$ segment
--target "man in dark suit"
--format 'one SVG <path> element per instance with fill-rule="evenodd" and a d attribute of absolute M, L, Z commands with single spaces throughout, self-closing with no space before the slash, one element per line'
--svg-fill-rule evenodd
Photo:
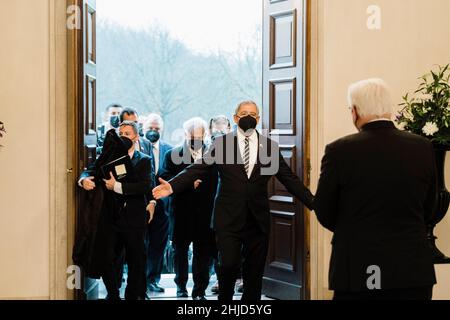
<path fill-rule="evenodd" d="M 391 121 L 392 103 L 388 88 L 382 80 L 370 79 L 352 85 L 349 90 L 349 100 L 352 111 L 354 124 L 360 132 L 337 141 L 327 146 L 322 163 L 322 171 L 314 204 L 318 219 L 322 225 L 334 233 L 329 279 L 330 289 L 335 291 L 335 299 L 431 299 L 433 286 L 436 282 L 431 253 L 427 243 L 426 224 L 433 212 L 436 196 L 436 172 L 432 145 L 427 139 L 408 133 L 397 130 Z"/>
<path fill-rule="evenodd" d="M 188 279 L 188 259 L 189 245 L 193 243 L 193 256 L 192 269 L 194 284 L 192 295 L 193 300 L 206 300 L 205 293 L 209 283 L 209 264 L 212 251 L 214 247 L 214 238 L 211 226 L 211 219 L 217 182 L 217 175 L 212 169 L 207 173 L 202 175 L 186 190 L 172 196 L 172 206 L 174 221 L 172 242 L 174 251 L 175 281 L 177 285 L 177 297 L 187 297 L 188 293 L 186 287 Z M 205 141 L 207 129 L 206 122 L 199 118 L 194 118 L 183 124 L 186 136 L 185 143 L 179 147 L 166 154 L 163 167 L 159 176 L 166 180 L 173 178 L 197 160 L 201 160 L 205 151 Z"/>
<path fill-rule="evenodd" d="M 231 121 L 227 117 L 223 115 L 219 115 L 210 119 L 209 124 L 209 132 L 211 139 L 211 144 L 218 137 L 231 133 Z M 215 245 L 212 252 L 211 257 L 211 267 L 213 267 L 215 272 L 218 280 L 220 270 L 219 266 L 217 246 Z M 237 291 L 241 293 L 243 292 L 242 272 L 240 272 L 237 282 Z M 219 282 L 217 279 L 216 283 L 211 286 L 211 292 L 215 294 L 219 294 Z M 218 171 L 215 172 L 217 183 L 218 181 Z M 214 193 L 215 195 L 217 191 L 217 184 Z"/>
<path fill-rule="evenodd" d="M 154 197 L 159 198 L 182 192 L 191 187 L 194 182 L 212 167 L 218 170 L 220 180 L 214 210 L 214 226 L 219 254 L 221 272 L 219 276 L 219 300 L 232 300 L 236 280 L 243 256 L 243 277 L 244 285 L 243 300 L 261 300 L 261 293 L 262 281 L 268 249 L 270 226 L 270 213 L 268 193 L 268 184 L 272 177 L 276 176 L 287 189 L 311 209 L 313 196 L 298 177 L 293 173 L 283 158 L 277 143 L 259 134 L 256 129 L 258 123 L 260 119 L 258 106 L 253 102 L 247 101 L 240 104 L 236 110 L 234 120 L 239 127 L 237 131 L 216 139 L 212 147 L 206 155 L 203 160 L 189 167 L 169 182 L 160 179 L 161 185 L 153 190 Z"/>
<path fill-rule="evenodd" d="M 117 181 L 112 173 L 104 182 L 108 190 L 115 193 L 119 209 L 115 212 L 110 212 L 108 219 L 110 227 L 107 234 L 109 244 L 104 272 L 102 277 L 108 292 L 108 298 L 114 300 L 119 298 L 119 289 L 121 285 L 118 280 L 117 257 L 125 250 L 128 267 L 128 279 L 125 298 L 131 300 L 144 298 L 145 294 L 145 261 L 144 236 L 148 220 L 147 211 L 151 214 L 155 209 L 156 203 L 151 196 L 152 180 L 152 166 L 150 158 L 135 149 L 135 145 L 139 138 L 138 128 L 135 122 L 125 121 L 120 125 L 120 137 L 128 147 L 128 153 L 131 159 L 132 167 L 122 182 Z M 92 178 L 92 173 L 88 170 L 81 175 L 80 183 L 84 189 L 88 191 L 93 190 L 96 186 Z"/>
<path fill-rule="evenodd" d="M 148 231 L 147 240 L 148 244 L 147 253 L 147 266 L 146 271 L 148 291 L 160 293 L 166 291 L 159 284 L 164 264 L 164 254 L 168 244 L 170 229 L 170 222 L 171 210 L 170 199 L 163 199 L 158 201 L 156 209 L 152 220 L 148 227 Z M 166 153 L 170 151 L 173 147 L 161 139 L 164 128 L 164 123 L 162 118 L 156 114 L 149 114 L 144 125 L 144 133 L 149 146 L 149 152 L 154 160 L 155 174 L 158 176 L 163 166 Z"/>
<path fill-rule="evenodd" d="M 156 175 L 157 171 L 155 168 L 156 162 L 154 157 L 151 143 L 143 136 L 143 130 L 141 133 L 141 128 L 143 128 L 142 122 L 140 120 L 139 115 L 136 109 L 131 107 L 123 108 L 119 115 L 119 120 L 121 124 L 125 121 L 130 121 L 136 123 L 140 131 L 139 134 L 139 139 L 135 143 L 135 149 L 150 157 L 152 162 L 152 185 L 156 185 Z M 120 275 L 119 279 L 123 279 L 123 271 L 124 267 L 125 259 L 124 253 L 122 253 L 122 257 L 118 260 L 122 259 L 122 263 L 119 262 L 119 269 L 118 274 Z M 145 236 L 145 247 L 147 252 L 150 245 L 148 240 L 148 231 Z M 148 270 L 148 257 L 146 257 L 146 264 L 145 269 Z M 149 225 L 153 217 L 152 215 L 149 220 Z"/>

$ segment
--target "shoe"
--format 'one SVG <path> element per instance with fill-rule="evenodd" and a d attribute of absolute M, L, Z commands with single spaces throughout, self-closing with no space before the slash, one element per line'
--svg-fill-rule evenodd
<path fill-rule="evenodd" d="M 109 295 L 104 299 L 107 301 L 121 301 L 121 300 L 120 296 L 109 296 Z"/>
<path fill-rule="evenodd" d="M 188 297 L 188 293 L 186 289 L 182 289 L 178 288 L 177 293 L 177 298 L 186 298 Z"/>
<path fill-rule="evenodd" d="M 151 292 L 164 293 L 165 291 L 166 290 L 158 285 L 159 284 L 154 283 L 150 283 L 148 286 L 149 291 Z"/>
<path fill-rule="evenodd" d="M 237 292 L 242 293 L 243 293 L 244 289 L 244 284 L 242 279 L 238 279 L 236 283 L 237 288 Z"/>
<path fill-rule="evenodd" d="M 193 296 L 192 299 L 195 301 L 203 301 L 207 300 L 205 296 L 206 295 L 201 295 L 197 296 Z"/>
<path fill-rule="evenodd" d="M 219 282 L 217 281 L 211 288 L 211 292 L 214 294 L 218 294 L 219 292 Z"/>

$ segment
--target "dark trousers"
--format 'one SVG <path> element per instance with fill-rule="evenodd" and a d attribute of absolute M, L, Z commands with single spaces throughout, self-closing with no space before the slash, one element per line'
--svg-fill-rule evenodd
<path fill-rule="evenodd" d="M 211 252 L 211 246 L 208 242 L 194 241 L 193 244 L 193 253 L 192 270 L 194 285 L 192 293 L 193 297 L 204 295 L 209 283 L 209 264 Z M 174 254 L 175 282 L 180 289 L 186 289 L 186 285 L 188 280 L 188 276 L 189 272 L 188 267 L 188 252 L 190 243 L 186 242 L 182 243 L 178 242 L 173 244 Z"/>
<path fill-rule="evenodd" d="M 108 241 L 110 245 L 108 255 L 108 261 L 102 278 L 107 290 L 109 299 L 115 299 L 119 298 L 119 290 L 121 286 L 120 278 L 118 274 L 119 270 L 118 265 L 123 250 L 125 250 L 125 259 L 128 266 L 128 276 L 125 297 L 128 301 L 144 297 L 145 279 L 145 250 L 144 241 L 145 229 L 123 230 L 114 227 L 110 233 Z"/>
<path fill-rule="evenodd" d="M 215 242 L 214 240 L 214 245 L 212 249 L 211 259 L 210 264 L 210 275 L 216 274 L 217 280 L 219 277 L 220 272 L 219 255 L 218 250 Z M 242 279 L 242 265 L 238 274 L 238 279 Z"/>
<path fill-rule="evenodd" d="M 420 287 L 403 289 L 381 290 L 375 290 L 363 292 L 350 292 L 336 291 L 334 295 L 334 300 L 338 301 L 359 300 L 401 300 L 421 300 L 428 301 L 432 299 L 433 286 L 426 286 L 424 287 Z"/>
<path fill-rule="evenodd" d="M 147 257 L 146 276 L 148 282 L 158 284 L 160 280 L 164 262 L 164 254 L 167 246 L 169 233 L 169 220 L 162 207 L 160 210 L 156 210 L 153 220 L 148 227 L 147 238 Z"/>
<path fill-rule="evenodd" d="M 243 257 L 242 272 L 244 291 L 242 301 L 261 301 L 262 282 L 268 249 L 269 238 L 267 234 L 263 233 L 259 227 L 257 221 L 249 214 L 245 228 L 239 233 L 233 233 L 220 231 L 216 233 L 216 238 L 219 254 L 219 300 L 225 301 L 229 301 L 233 300 L 236 279 L 237 279 Z"/>

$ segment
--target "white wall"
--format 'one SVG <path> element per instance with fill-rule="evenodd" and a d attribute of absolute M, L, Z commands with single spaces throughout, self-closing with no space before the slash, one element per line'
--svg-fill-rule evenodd
<path fill-rule="evenodd" d="M 49 297 L 49 210 L 50 206 L 49 181 L 50 170 L 49 165 L 49 40 L 49 0 L 0 0 L 0 120 L 6 124 L 7 136 L 1 143 L 6 146 L 0 150 L 0 299 L 40 299 Z"/>
<path fill-rule="evenodd" d="M 319 0 L 320 19 L 319 24 L 321 38 L 319 40 L 319 121 L 321 128 L 318 149 L 323 152 L 325 145 L 340 137 L 355 132 L 347 106 L 346 94 L 348 85 L 352 82 L 371 77 L 382 77 L 392 86 L 395 102 L 400 103 L 403 93 L 414 91 L 418 84 L 417 78 L 428 71 L 433 65 L 450 63 L 450 21 L 447 16 L 450 11 L 450 0 L 376 0 Z M 437 268 L 439 285 L 435 288 L 435 298 L 450 299 L 450 265 Z M 381 9 L 382 25 L 381 30 L 374 31 L 368 30 L 366 23 L 369 16 L 366 11 L 371 4 L 377 4 Z M 450 256 L 450 213 L 437 230 L 440 245 Z M 328 260 L 330 253 L 330 234 L 324 240 L 325 258 L 324 278 L 328 274 Z M 450 166 L 446 172 L 450 180 Z M 316 169 L 321 163 L 316 163 Z"/>

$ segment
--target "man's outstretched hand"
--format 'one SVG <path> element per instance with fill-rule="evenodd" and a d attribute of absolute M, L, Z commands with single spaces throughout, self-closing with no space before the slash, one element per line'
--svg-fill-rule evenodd
<path fill-rule="evenodd" d="M 158 200 L 162 198 L 165 198 L 171 195 L 173 192 L 171 185 L 166 181 L 160 178 L 159 179 L 160 185 L 153 189 L 152 194 L 153 192 L 153 197 Z"/>

